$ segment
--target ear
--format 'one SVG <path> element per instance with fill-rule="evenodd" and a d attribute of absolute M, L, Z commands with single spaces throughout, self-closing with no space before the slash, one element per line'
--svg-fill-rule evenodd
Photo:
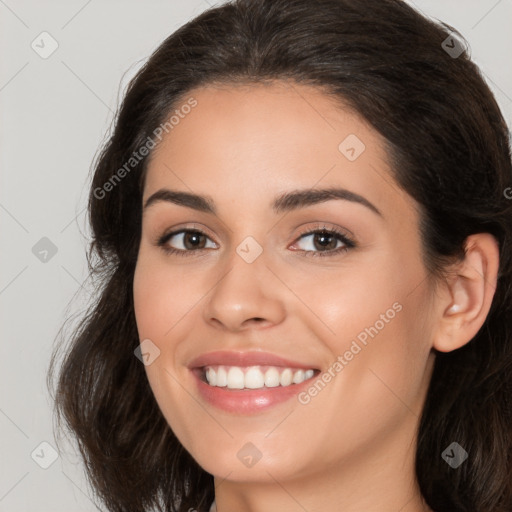
<path fill-rule="evenodd" d="M 437 328 L 434 334 L 433 347 L 439 351 L 446 352 L 456 350 L 471 341 L 483 324 L 489 312 L 496 288 L 499 265 L 499 248 L 496 240 L 490 233 L 480 233 L 469 236 L 466 240 L 464 261 L 455 264 L 441 294 L 439 294 L 439 319 Z"/>

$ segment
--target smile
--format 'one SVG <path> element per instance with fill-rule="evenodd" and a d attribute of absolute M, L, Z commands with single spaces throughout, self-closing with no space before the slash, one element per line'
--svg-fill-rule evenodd
<path fill-rule="evenodd" d="M 205 380 L 210 386 L 219 387 L 225 387 L 228 389 L 256 389 L 282 387 L 286 387 L 295 384 L 299 384 L 313 377 L 315 373 L 315 369 L 294 369 L 286 367 L 268 366 L 256 366 L 246 367 L 217 365 L 215 366 L 208 366 L 203 368 L 203 375 Z"/>
<path fill-rule="evenodd" d="M 241 367 L 237 366 L 218 365 L 192 369 L 192 374 L 195 378 L 199 398 L 207 404 L 226 412 L 237 415 L 251 415 L 265 412 L 269 409 L 297 397 L 298 394 L 312 384 L 313 379 L 321 372 L 316 369 L 294 369 L 287 367 L 260 366 Z"/>

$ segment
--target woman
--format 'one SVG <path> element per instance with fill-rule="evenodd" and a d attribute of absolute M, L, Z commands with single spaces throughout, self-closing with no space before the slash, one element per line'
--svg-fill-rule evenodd
<path fill-rule="evenodd" d="M 100 279 L 100 296 L 82 321 L 59 374 L 56 409 L 75 434 L 97 497 L 112 511 L 300 511 L 504 512 L 512 509 L 511 441 L 512 343 L 511 289 L 512 171 L 508 130 L 493 96 L 451 27 L 429 21 L 400 0 L 237 0 L 206 11 L 166 39 L 131 82 L 117 118 L 115 130 L 96 163 L 89 204 L 92 231 L 91 268 Z"/>

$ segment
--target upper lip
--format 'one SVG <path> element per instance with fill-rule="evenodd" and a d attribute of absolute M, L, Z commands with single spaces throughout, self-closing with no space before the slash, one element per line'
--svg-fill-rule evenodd
<path fill-rule="evenodd" d="M 216 365 L 237 366 L 243 367 L 250 366 L 273 366 L 294 368 L 307 369 L 318 369 L 310 364 L 291 360 L 271 353 L 258 351 L 243 352 L 229 351 L 215 351 L 207 353 L 201 355 L 191 361 L 188 366 L 190 369 Z"/>

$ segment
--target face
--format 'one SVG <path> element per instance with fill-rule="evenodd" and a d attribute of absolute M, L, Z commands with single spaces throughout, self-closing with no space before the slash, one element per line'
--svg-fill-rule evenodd
<path fill-rule="evenodd" d="M 381 137 L 357 115 L 336 105 L 317 88 L 277 81 L 271 85 L 205 87 L 189 92 L 198 103 L 171 128 L 153 152 L 143 191 L 143 226 L 133 289 L 138 332 L 151 354 L 145 369 L 159 407 L 178 439 L 208 473 L 231 480 L 248 481 L 310 477 L 329 468 L 348 469 L 367 459 L 405 456 L 418 422 L 432 368 L 432 291 L 422 259 L 418 212 L 414 201 L 393 180 Z M 212 386 L 204 381 L 206 373 L 220 385 Z"/>

